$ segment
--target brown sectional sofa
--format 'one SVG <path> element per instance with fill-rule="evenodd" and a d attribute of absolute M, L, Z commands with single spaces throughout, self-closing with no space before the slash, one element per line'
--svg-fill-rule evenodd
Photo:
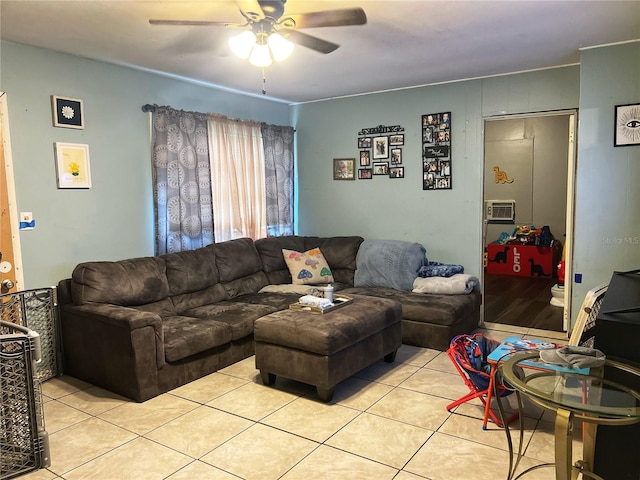
<path fill-rule="evenodd" d="M 138 401 L 143 401 L 199 378 L 254 354 L 253 330 L 255 319 L 286 308 L 300 297 L 298 293 L 260 292 L 267 285 L 291 284 L 291 277 L 283 258 L 282 249 L 306 251 L 319 246 L 332 271 L 336 291 L 394 299 L 402 304 L 402 335 L 404 343 L 445 350 L 453 336 L 472 331 L 479 325 L 480 292 L 463 295 L 429 295 L 376 287 L 354 287 L 357 251 L 363 239 L 356 236 L 336 237 L 284 236 L 255 240 L 244 238 L 215 244 L 192 251 L 110 262 L 89 262 L 78 264 L 70 278 L 59 282 L 58 293 L 65 373 Z"/>

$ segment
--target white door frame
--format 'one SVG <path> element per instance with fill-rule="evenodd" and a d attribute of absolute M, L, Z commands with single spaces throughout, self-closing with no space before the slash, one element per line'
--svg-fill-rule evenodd
<path fill-rule="evenodd" d="M 575 200 L 575 176 L 577 161 L 577 148 L 576 144 L 578 112 L 577 109 L 563 110 L 482 117 L 483 172 L 485 163 L 485 124 L 489 121 L 550 116 L 569 115 L 569 140 L 568 159 L 566 233 L 564 249 L 565 261 L 565 283 L 563 317 L 563 329 L 568 333 L 571 329 L 572 299 L 573 255 Z M 483 270 L 483 280 L 481 286 L 481 291 L 483 298 L 485 297 L 484 272 L 484 243 L 486 239 L 486 227 L 484 202 L 485 178 L 482 174 L 482 197 L 481 202 L 482 208 L 481 223 L 482 241 L 481 250 L 481 263 Z M 481 312 L 481 322 L 484 323 L 484 302 Z"/>
<path fill-rule="evenodd" d="M 9 205 L 8 204 L 9 212 L 13 247 L 15 278 L 17 289 L 22 290 L 25 288 L 22 264 L 22 257 L 19 230 L 19 220 L 17 206 L 13 168 L 11 145 L 9 126 L 7 96 L 5 92 L 0 91 L 0 129 L 2 133 L 2 137 L 4 154 L 4 166 L 6 174 L 7 190 Z"/>

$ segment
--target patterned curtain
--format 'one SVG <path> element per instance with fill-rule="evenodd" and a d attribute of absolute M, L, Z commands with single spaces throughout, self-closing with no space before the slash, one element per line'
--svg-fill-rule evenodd
<path fill-rule="evenodd" d="M 208 123 L 209 133 L 209 145 L 213 191 L 213 207 L 216 220 L 214 225 L 215 237 L 217 242 L 243 237 L 258 239 L 266 236 L 264 159 L 261 130 L 261 124 L 255 121 L 230 119 L 221 115 L 210 114 Z"/>
<path fill-rule="evenodd" d="M 287 126 L 267 125 L 263 123 L 262 128 L 263 145 L 265 160 L 266 194 L 266 210 L 267 236 L 293 235 L 294 231 L 294 152 L 293 144 L 294 138 L 294 128 Z"/>
<path fill-rule="evenodd" d="M 207 114 L 175 110 L 171 108 L 154 106 L 148 109 L 152 112 L 152 137 L 153 159 L 154 201 L 156 227 L 156 255 L 198 248 L 213 243 L 213 217 L 207 132 Z"/>

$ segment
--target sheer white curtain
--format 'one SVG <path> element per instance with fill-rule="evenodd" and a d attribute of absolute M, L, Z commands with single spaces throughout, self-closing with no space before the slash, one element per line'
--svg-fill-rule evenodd
<path fill-rule="evenodd" d="M 265 164 L 260 123 L 253 121 L 237 120 L 218 115 L 208 115 L 208 134 L 214 221 L 214 236 L 216 243 L 236 238 L 247 237 L 254 239 L 266 237 L 267 232 L 266 221 Z"/>

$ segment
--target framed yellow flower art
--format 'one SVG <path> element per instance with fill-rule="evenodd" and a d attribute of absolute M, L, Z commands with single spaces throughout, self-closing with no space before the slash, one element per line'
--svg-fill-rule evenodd
<path fill-rule="evenodd" d="M 71 188 L 91 188 L 91 179 L 89 155 L 89 148 L 87 144 L 80 144 L 55 142 L 57 180 L 58 188 L 62 189 Z"/>

